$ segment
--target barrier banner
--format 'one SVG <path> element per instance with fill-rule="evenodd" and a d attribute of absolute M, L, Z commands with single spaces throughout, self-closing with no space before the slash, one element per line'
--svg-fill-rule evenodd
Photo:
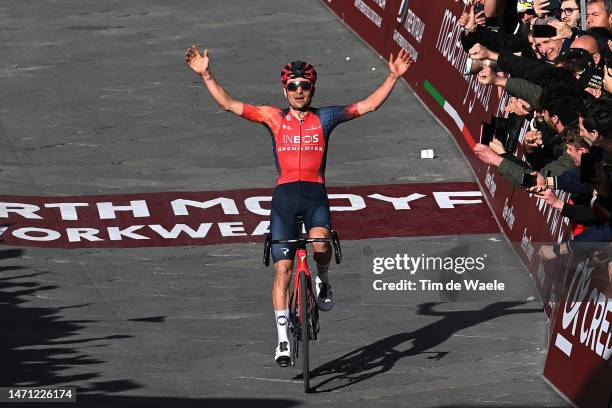
<path fill-rule="evenodd" d="M 556 302 L 555 317 L 544 374 L 553 387 L 559 390 L 578 407 L 609 407 L 612 402 L 612 270 L 609 265 L 610 258 L 593 249 L 589 255 L 573 256 L 564 272 L 562 300 Z"/>
<path fill-rule="evenodd" d="M 504 109 L 510 96 L 496 87 L 480 85 L 475 75 L 464 75 L 467 57 L 459 41 L 463 29 L 456 23 L 464 10 L 464 2 L 457 0 L 423 1 L 407 0 L 378 0 L 371 3 L 382 4 L 388 13 L 382 15 L 382 29 L 375 33 L 368 32 L 368 25 L 346 16 L 353 15 L 363 2 L 355 1 L 321 0 L 355 32 L 386 59 L 390 53 L 396 54 L 400 47 L 406 48 L 413 56 L 416 62 L 403 77 L 414 92 L 454 137 L 473 170 L 496 219 L 517 253 L 533 277 L 546 314 L 552 323 L 550 329 L 551 342 L 559 329 L 555 311 L 565 300 L 565 284 L 559 272 L 561 265 L 553 263 L 544 263 L 538 254 L 542 242 L 555 243 L 569 239 L 571 232 L 568 221 L 544 202 L 530 195 L 522 188 L 513 186 L 497 173 L 497 169 L 481 162 L 471 150 L 478 141 L 482 122 L 491 123 L 492 116 L 505 116 Z M 588 362 L 582 367 L 578 356 L 566 362 L 567 357 L 560 354 L 559 349 L 551 346 L 544 375 L 555 389 L 578 407 L 608 407 L 607 393 L 612 390 L 609 360 L 603 365 L 595 363 L 584 355 Z M 598 311 L 594 322 L 600 321 L 602 328 L 612 318 L 608 312 L 602 314 L 600 305 L 587 312 Z M 523 159 L 523 139 L 528 127 L 525 122 L 521 129 L 515 155 Z M 571 383 L 574 373 L 580 373 L 581 382 Z M 594 393 L 592 399 L 584 396 L 590 392 Z M 609 288 L 612 282 L 598 289 Z M 567 195 L 559 194 L 559 198 L 566 199 Z M 577 356 L 583 355 L 583 351 L 576 351 Z"/>
<path fill-rule="evenodd" d="M 353 29 L 357 34 L 371 45 L 377 50 L 384 50 L 384 44 L 392 17 L 390 10 L 393 6 L 393 2 L 388 0 L 323 0 L 329 8 L 333 10 L 343 22 Z"/>

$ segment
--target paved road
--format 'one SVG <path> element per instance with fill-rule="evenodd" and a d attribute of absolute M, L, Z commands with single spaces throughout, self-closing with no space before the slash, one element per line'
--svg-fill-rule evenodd
<path fill-rule="evenodd" d="M 76 386 L 80 406 L 291 407 L 295 406 L 436 407 L 566 406 L 542 379 L 546 324 L 531 282 L 500 234 L 345 241 L 345 262 L 332 271 L 338 309 L 322 317 L 322 335 L 313 352 L 313 394 L 304 395 L 295 369 L 277 369 L 272 360 L 275 337 L 269 297 L 272 273 L 259 264 L 260 244 L 244 244 L 165 248 L 71 250 L 3 247 L 0 251 L 0 314 L 3 324 L 1 385 Z M 215 76 L 239 99 L 259 104 L 284 104 L 277 74 L 285 63 L 296 58 L 314 62 L 319 72 L 316 101 L 319 105 L 351 103 L 365 96 L 385 79 L 386 65 L 315 0 L 225 1 L 6 1 L 0 4 L 2 58 L 0 62 L 0 194 L 46 196 L 218 190 L 273 186 L 274 175 L 268 134 L 264 129 L 220 111 L 184 63 L 184 50 L 194 42 L 210 49 Z M 466 163 L 448 135 L 422 107 L 406 86 L 398 86 L 383 108 L 361 120 L 350 122 L 335 130 L 328 160 L 328 184 L 341 186 L 422 182 L 474 181 Z M 397 298 L 373 294 L 367 267 L 371 253 L 448 254 L 457 249 L 487 254 L 495 263 L 490 272 L 506 282 L 510 289 L 501 296 L 451 299 L 444 291 Z M 419 159 L 420 149 L 434 148 L 437 159 Z"/>

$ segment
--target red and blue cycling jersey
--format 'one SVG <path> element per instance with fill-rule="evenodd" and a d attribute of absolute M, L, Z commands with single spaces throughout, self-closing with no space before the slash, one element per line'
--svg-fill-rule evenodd
<path fill-rule="evenodd" d="M 272 136 L 273 154 L 277 172 L 277 185 L 300 181 L 315 182 L 325 184 L 325 170 L 328 145 L 331 132 L 338 124 L 355 118 L 359 116 L 356 104 L 345 106 L 333 106 L 317 108 L 311 108 L 302 121 L 289 113 L 289 108 L 283 109 L 270 106 L 255 106 L 243 103 L 243 117 L 252 121 L 264 124 Z"/>

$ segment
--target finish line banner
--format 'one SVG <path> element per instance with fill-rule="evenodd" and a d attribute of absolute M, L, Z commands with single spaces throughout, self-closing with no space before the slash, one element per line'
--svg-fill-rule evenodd
<path fill-rule="evenodd" d="M 269 218 L 272 189 L 248 189 L 210 192 L 175 192 L 120 195 L 52 197 L 0 196 L 0 239 L 3 244 L 12 246 L 67 248 L 115 247 L 127 248 L 202 245 L 263 241 L 263 236 L 269 232 Z M 333 187 L 328 189 L 334 227 L 343 239 L 353 239 L 487 233 L 498 233 L 499 229 L 475 183 L 437 183 L 429 184 L 380 185 L 352 187 Z"/>

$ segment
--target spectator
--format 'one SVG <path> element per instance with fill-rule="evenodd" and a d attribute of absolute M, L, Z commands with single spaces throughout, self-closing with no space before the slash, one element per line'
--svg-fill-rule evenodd
<path fill-rule="evenodd" d="M 612 29 L 612 0 L 588 0 L 587 5 L 587 11 L 586 15 L 587 27 L 590 29 L 596 27 L 603 27 L 609 30 Z"/>
<path fill-rule="evenodd" d="M 564 0 L 561 4 L 561 20 L 565 23 L 570 27 L 578 27 L 580 23 L 581 11 L 577 0 Z"/>
<path fill-rule="evenodd" d="M 586 50 L 591 55 L 596 66 L 600 67 L 602 60 L 602 56 L 600 52 L 599 44 L 595 36 L 587 33 L 579 36 L 572 42 L 570 48 L 578 48 Z"/>

